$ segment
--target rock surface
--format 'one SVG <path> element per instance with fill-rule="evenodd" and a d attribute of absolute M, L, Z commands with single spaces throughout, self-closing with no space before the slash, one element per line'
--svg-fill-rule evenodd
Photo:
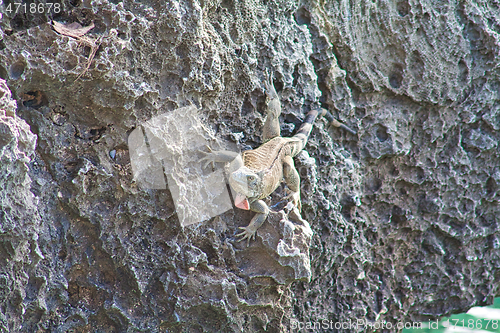
<path fill-rule="evenodd" d="M 110 1 L 63 1 L 59 13 L 16 13 L 0 8 L 0 332 L 289 332 L 300 323 L 321 322 L 344 324 L 329 331 L 365 331 L 364 326 L 346 328 L 346 323 L 362 320 L 371 323 L 425 321 L 487 303 L 500 294 L 500 234 L 499 230 L 500 138 L 500 6 L 494 2 L 375 1 L 327 2 L 305 1 Z M 189 105 L 197 109 L 211 133 L 244 149 L 259 146 L 265 100 L 263 80 L 265 71 L 272 70 L 283 109 L 283 135 L 292 135 L 306 111 L 321 104 L 359 133 L 355 136 L 317 121 L 307 147 L 295 162 L 302 179 L 302 219 L 283 207 L 283 187 L 267 200 L 275 209 L 248 248 L 235 240 L 238 227 L 247 225 L 253 214 L 234 208 L 204 223 L 182 227 L 170 189 L 142 189 L 134 181 L 128 143 L 129 134 L 150 119 Z M 85 35 L 87 42 L 54 32 L 49 21 L 96 26 Z M 100 47 L 87 68 L 90 51 L 89 40 Z"/>

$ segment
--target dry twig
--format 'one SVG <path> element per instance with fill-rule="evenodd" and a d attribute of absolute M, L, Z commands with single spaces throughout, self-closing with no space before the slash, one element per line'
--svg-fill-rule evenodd
<path fill-rule="evenodd" d="M 96 41 L 93 39 L 84 35 L 94 27 L 94 23 L 86 27 L 82 27 L 79 23 L 76 22 L 65 25 L 55 21 L 53 21 L 52 24 L 55 31 L 63 35 L 75 38 L 78 42 L 90 47 L 91 50 L 89 56 L 88 56 L 86 65 L 84 69 L 78 76 L 75 80 L 76 81 L 86 73 L 90 67 L 91 63 L 94 58 L 97 51 L 99 47 L 101 38 Z"/>

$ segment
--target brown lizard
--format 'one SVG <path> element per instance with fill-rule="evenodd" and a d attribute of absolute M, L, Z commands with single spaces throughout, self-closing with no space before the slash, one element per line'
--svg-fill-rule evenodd
<path fill-rule="evenodd" d="M 263 129 L 263 144 L 256 149 L 244 151 L 240 154 L 232 151 L 210 151 L 200 160 L 205 162 L 204 168 L 210 163 L 219 162 L 230 162 L 229 171 L 229 183 L 235 194 L 235 206 L 241 209 L 257 212 L 247 227 L 240 227 L 243 231 L 237 235 L 240 241 L 247 239 L 247 247 L 251 239 L 255 237 L 256 231 L 265 221 L 269 213 L 269 209 L 266 203 L 262 200 L 274 192 L 284 179 L 287 186 L 293 192 L 289 196 L 296 207 L 301 211 L 300 194 L 300 177 L 294 165 L 293 157 L 297 156 L 305 146 L 312 129 L 313 124 L 318 115 L 323 116 L 334 126 L 343 128 L 353 134 L 357 133 L 335 119 L 326 109 L 316 109 L 308 112 L 304 121 L 295 135 L 291 137 L 281 137 L 279 119 L 281 112 L 281 104 L 272 82 L 272 76 L 266 75 L 265 90 L 269 101 L 267 105 L 267 117 Z"/>

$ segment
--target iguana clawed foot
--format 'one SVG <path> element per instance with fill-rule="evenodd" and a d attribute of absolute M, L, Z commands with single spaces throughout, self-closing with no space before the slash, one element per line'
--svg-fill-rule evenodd
<path fill-rule="evenodd" d="M 235 236 L 242 237 L 238 241 L 242 241 L 247 239 L 247 247 L 248 247 L 251 239 L 253 238 L 255 239 L 256 232 L 260 226 L 264 223 L 270 211 L 268 207 L 263 200 L 258 200 L 251 203 L 250 206 L 251 210 L 256 212 L 257 214 L 253 217 L 251 221 L 247 227 L 238 227 L 243 231 Z"/>
<path fill-rule="evenodd" d="M 294 206 L 301 212 L 301 205 L 300 196 L 300 192 L 292 192 L 292 193 L 286 196 L 285 199 L 291 199 L 289 198 L 293 199 L 291 200 Z"/>
<path fill-rule="evenodd" d="M 207 166 L 211 163 L 213 168 L 215 165 L 216 160 L 215 160 L 211 150 L 210 147 L 207 146 L 209 150 L 209 152 L 199 151 L 201 153 L 205 155 L 199 160 L 202 163 L 204 163 L 203 168 L 207 168 Z"/>
<path fill-rule="evenodd" d="M 249 246 L 250 240 L 253 238 L 255 241 L 256 230 L 253 230 L 250 225 L 246 227 L 240 227 L 238 228 L 244 230 L 240 233 L 235 236 L 238 237 L 242 237 L 237 241 L 240 242 L 244 240 L 247 239 L 247 247 Z"/>

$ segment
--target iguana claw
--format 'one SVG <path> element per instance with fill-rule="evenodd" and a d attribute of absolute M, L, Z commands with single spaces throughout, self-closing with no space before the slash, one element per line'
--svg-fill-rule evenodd
<path fill-rule="evenodd" d="M 293 205 L 295 205 L 299 211 L 300 213 L 301 211 L 301 205 L 300 196 L 300 192 L 292 192 L 292 193 L 286 196 L 285 199 L 287 199 L 292 198 L 291 202 L 292 200 Z"/>
<path fill-rule="evenodd" d="M 211 162 L 214 169 L 215 165 L 215 162 L 213 158 L 212 153 L 210 152 L 198 151 L 201 153 L 205 155 L 205 156 L 200 159 L 199 162 L 201 163 L 205 162 L 205 165 L 204 163 L 203 168 L 207 168 L 207 167 Z"/>
<path fill-rule="evenodd" d="M 248 227 L 240 227 L 238 228 L 244 230 L 244 231 L 236 235 L 236 237 L 243 237 L 238 240 L 238 242 L 244 241 L 243 240 L 247 239 L 247 247 L 249 246 L 250 240 L 253 238 L 255 241 L 256 230 L 250 231 Z"/>

